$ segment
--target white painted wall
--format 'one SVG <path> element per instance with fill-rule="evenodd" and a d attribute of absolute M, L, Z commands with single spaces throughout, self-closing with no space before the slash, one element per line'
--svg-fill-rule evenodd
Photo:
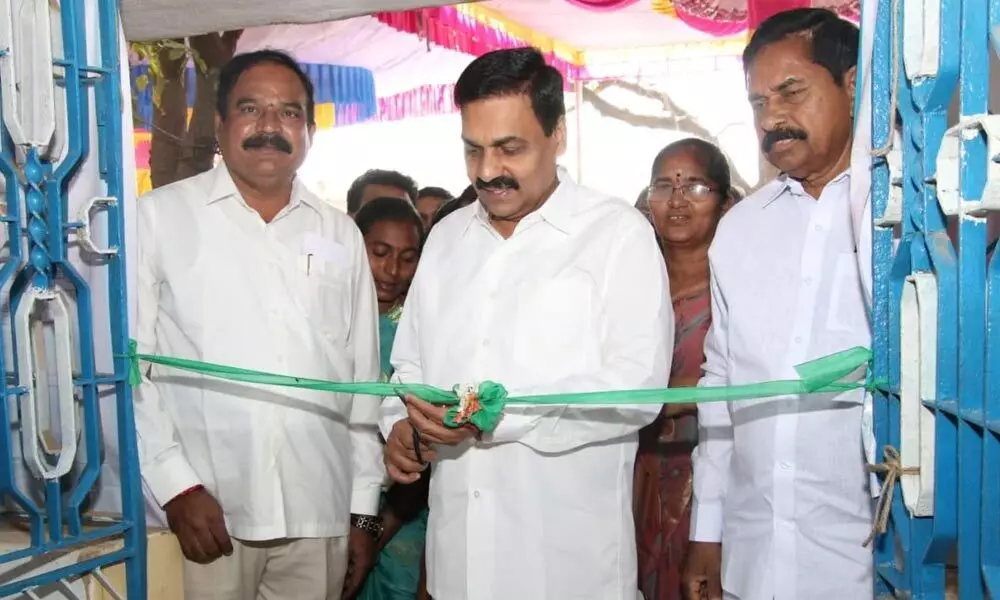
<path fill-rule="evenodd" d="M 91 265 L 72 243 L 69 250 L 71 263 L 89 283 L 92 295 L 97 371 L 108 373 L 112 371 L 112 362 L 107 267 Z M 99 176 L 97 151 L 98 145 L 93 90 L 91 90 L 91 103 L 90 154 L 69 186 L 68 217 L 75 220 L 83 204 L 93 196 L 107 196 L 107 191 Z M 107 448 L 107 458 L 101 481 L 102 490 L 95 508 L 114 512 L 120 510 L 117 457 L 116 413 L 113 395 L 107 395 L 100 400 Z M 135 243 L 134 194 L 135 184 L 134 152 L 131 137 L 132 126 L 131 111 L 127 106 L 121 117 L 126 138 L 122 140 L 122 164 L 113 166 L 125 172 L 125 203 L 127 263 L 129 267 L 129 281 L 134 282 L 132 263 L 128 258 L 133 255 Z M 105 213 L 96 210 L 92 225 L 92 236 L 99 245 L 106 246 L 107 234 Z M 3 289 L 4 318 L 2 326 L 7 364 L 11 364 L 11 335 L 7 311 L 8 307 L 9 289 Z M 97 0 L 86 0 L 85 7 L 88 33 L 97 31 Z M 124 100 L 128 103 L 130 96 L 128 84 L 127 57 L 123 40 L 122 47 L 122 75 Z M 100 64 L 100 53 L 97 36 L 89 35 L 88 52 L 91 64 Z M 23 463 L 18 462 L 18 474 L 23 486 L 30 487 L 32 483 Z M 134 286 L 130 283 L 129 297 L 130 323 L 135 319 Z M 76 306 L 70 301 L 76 337 Z M 74 347 L 74 362 L 78 361 L 78 350 Z M 26 243 L 21 238 L 22 250 L 26 251 Z M 51 345 L 47 343 L 47 348 L 51 354 Z M 4 242 L 9 242 L 4 231 Z M 51 389 L 53 397 L 56 389 Z"/>

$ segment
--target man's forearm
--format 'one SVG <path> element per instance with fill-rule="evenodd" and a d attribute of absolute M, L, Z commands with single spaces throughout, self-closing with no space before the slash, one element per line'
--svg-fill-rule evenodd
<path fill-rule="evenodd" d="M 380 516 L 383 528 L 381 537 L 379 538 L 378 547 L 379 553 L 383 550 L 399 531 L 405 523 L 387 506 L 381 510 Z"/>

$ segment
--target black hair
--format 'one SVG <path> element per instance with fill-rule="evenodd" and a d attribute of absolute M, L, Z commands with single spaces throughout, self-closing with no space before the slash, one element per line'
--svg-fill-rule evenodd
<path fill-rule="evenodd" d="M 547 64 L 541 52 L 531 46 L 522 48 L 497 50 L 482 55 L 471 62 L 458 79 L 454 91 L 454 102 L 460 109 L 473 102 L 489 98 L 526 94 L 530 97 L 532 109 L 545 135 L 550 137 L 566 113 L 562 75 L 558 70 Z"/>
<path fill-rule="evenodd" d="M 742 58 L 745 74 L 757 56 L 766 47 L 796 34 L 810 41 L 813 62 L 825 68 L 831 75 L 837 85 L 843 85 L 846 74 L 851 68 L 856 67 L 859 50 L 860 33 L 857 26 L 839 17 L 829 9 L 801 8 L 778 13 L 763 21 L 754 33 L 743 52 Z"/>
<path fill-rule="evenodd" d="M 412 204 L 400 198 L 392 197 L 379 197 L 365 204 L 355 215 L 354 220 L 362 235 L 366 235 L 377 223 L 385 221 L 394 221 L 412 225 L 417 228 L 419 241 L 421 246 L 426 233 L 423 220 Z"/>
<path fill-rule="evenodd" d="M 732 194 L 731 170 L 725 154 L 715 145 L 703 139 L 692 137 L 674 142 L 663 148 L 656 156 L 653 162 L 650 178 L 651 182 L 657 177 L 665 159 L 684 150 L 691 150 L 704 168 L 707 179 L 717 187 L 721 198 L 725 199 Z"/>
<path fill-rule="evenodd" d="M 649 188 L 647 187 L 642 189 L 638 195 L 634 206 L 641 210 L 648 210 L 649 206 L 648 200 Z M 656 171 L 659 169 L 654 169 L 654 178 Z M 658 154 L 657 159 L 662 159 Z"/>
<path fill-rule="evenodd" d="M 306 114 L 308 125 L 315 125 L 315 108 L 314 87 L 312 81 L 299 64 L 289 55 L 283 52 L 268 49 L 236 55 L 222 67 L 218 79 L 216 101 L 216 109 L 220 117 L 224 120 L 227 115 L 230 94 L 241 76 L 253 67 L 262 64 L 273 64 L 285 67 L 293 72 L 299 79 L 302 84 L 307 96 Z"/>
<path fill-rule="evenodd" d="M 370 169 L 353 181 L 347 193 L 347 212 L 352 215 L 360 210 L 365 188 L 369 185 L 380 185 L 397 188 L 406 192 L 411 202 L 415 202 L 418 196 L 418 188 L 414 179 L 396 171 L 377 169 Z"/>
<path fill-rule="evenodd" d="M 478 199 L 478 194 L 476 189 L 474 185 L 470 185 L 458 196 L 457 200 L 464 202 L 463 206 L 467 205 L 474 201 Z"/>
<path fill-rule="evenodd" d="M 464 192 L 460 197 L 450 200 L 444 204 L 435 212 L 431 225 L 431 229 L 445 218 L 452 213 L 475 202 L 477 198 L 476 196 L 469 198 Z"/>
<path fill-rule="evenodd" d="M 420 189 L 417 195 L 417 199 L 428 197 L 440 198 L 447 201 L 453 199 L 452 194 L 445 189 L 440 187 L 429 186 Z"/>

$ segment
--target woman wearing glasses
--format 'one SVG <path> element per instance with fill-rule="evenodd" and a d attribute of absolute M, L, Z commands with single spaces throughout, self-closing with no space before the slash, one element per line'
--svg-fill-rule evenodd
<path fill-rule="evenodd" d="M 676 328 L 670 387 L 696 386 L 704 357 L 703 342 L 711 321 L 708 250 L 720 219 L 735 198 L 731 188 L 730 169 L 725 156 L 715 145 L 697 138 L 689 138 L 667 145 L 655 158 L 646 195 L 651 221 L 659 237 L 668 271 Z M 666 405 L 657 420 L 640 432 L 639 452 L 636 463 L 634 498 L 640 588 L 647 600 L 680 600 L 683 563 L 688 543 L 692 484 L 691 453 L 697 443 L 697 415 L 694 405 Z"/>

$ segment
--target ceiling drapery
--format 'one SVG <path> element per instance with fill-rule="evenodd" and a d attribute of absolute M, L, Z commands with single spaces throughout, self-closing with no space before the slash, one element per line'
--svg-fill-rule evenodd
<path fill-rule="evenodd" d="M 777 13 L 793 9 L 810 7 L 830 9 L 847 19 L 857 22 L 860 17 L 860 4 L 858 0 L 652 0 L 653 9 L 660 13 L 677 18 L 692 28 L 720 37 L 737 34 L 748 29 L 752 31 L 762 22 Z"/>
<path fill-rule="evenodd" d="M 640 0 L 566 0 L 571 4 L 578 7 L 597 12 L 610 11 L 621 9 L 636 3 Z"/>

